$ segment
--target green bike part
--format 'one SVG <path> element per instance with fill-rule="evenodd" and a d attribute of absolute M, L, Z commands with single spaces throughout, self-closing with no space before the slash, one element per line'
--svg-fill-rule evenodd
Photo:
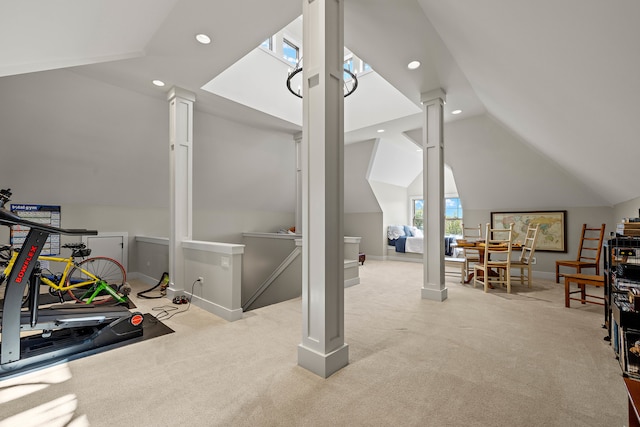
<path fill-rule="evenodd" d="M 126 302 L 126 298 L 120 296 L 110 285 L 103 281 L 98 281 L 96 287 L 89 290 L 82 295 L 80 299 L 83 300 L 87 295 L 91 294 L 86 303 L 87 304 L 91 304 L 96 297 L 105 289 L 117 302 L 122 303 Z"/>

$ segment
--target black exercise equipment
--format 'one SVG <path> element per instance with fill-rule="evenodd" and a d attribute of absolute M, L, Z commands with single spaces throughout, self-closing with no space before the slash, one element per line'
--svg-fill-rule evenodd
<path fill-rule="evenodd" d="M 40 272 L 38 258 L 49 234 L 82 235 L 96 235 L 97 231 L 90 230 L 64 229 L 36 223 L 24 219 L 3 208 L 11 195 L 10 190 L 0 190 L 0 225 L 10 226 L 15 225 L 30 227 L 27 237 L 6 280 L 6 286 L 0 321 L 1 328 L 0 357 L 0 378 L 76 356 L 89 354 L 124 341 L 142 336 L 143 314 L 134 312 L 123 306 L 96 306 L 84 304 L 59 304 L 44 308 L 38 307 L 39 283 Z M 21 310 L 22 301 L 27 283 L 30 287 L 28 306 Z M 21 337 L 21 332 L 42 331 L 41 333 Z"/>

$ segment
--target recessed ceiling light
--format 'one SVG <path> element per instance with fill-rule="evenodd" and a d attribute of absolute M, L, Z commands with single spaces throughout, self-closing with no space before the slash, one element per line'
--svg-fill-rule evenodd
<path fill-rule="evenodd" d="M 419 61 L 412 61 L 407 65 L 408 69 L 413 70 L 419 68 L 421 64 Z"/>
<path fill-rule="evenodd" d="M 163 81 L 159 80 L 153 80 L 153 84 L 159 87 L 161 87 L 165 86 L 165 83 Z"/>
<path fill-rule="evenodd" d="M 378 133 L 382 133 L 386 131 L 383 129 L 378 129 L 377 131 Z"/>
<path fill-rule="evenodd" d="M 456 115 L 461 113 L 463 111 L 459 109 L 456 110 L 453 110 L 451 113 L 451 114 Z"/>
<path fill-rule="evenodd" d="M 195 37 L 197 41 L 201 43 L 202 44 L 207 44 L 211 43 L 211 38 L 205 34 L 197 34 Z"/>

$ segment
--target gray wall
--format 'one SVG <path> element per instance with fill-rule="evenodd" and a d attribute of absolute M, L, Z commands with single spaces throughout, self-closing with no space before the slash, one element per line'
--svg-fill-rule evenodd
<path fill-rule="evenodd" d="M 595 207 L 591 208 L 575 207 L 571 208 L 563 207 L 555 207 L 541 206 L 535 210 L 566 210 L 567 232 L 567 253 L 553 252 L 542 252 L 538 251 L 534 254 L 538 262 L 533 268 L 533 272 L 545 272 L 550 274 L 555 272 L 555 261 L 562 259 L 576 259 L 581 232 L 582 224 L 586 223 L 592 227 L 599 227 L 602 223 L 606 224 L 605 235 L 606 237 L 610 231 L 615 231 L 615 222 L 612 217 L 613 209 L 608 207 Z M 521 208 L 497 208 L 494 210 L 464 210 L 465 222 L 472 224 L 483 224 L 483 226 L 491 221 L 491 212 L 510 211 L 521 211 Z"/>
<path fill-rule="evenodd" d="M 56 70 L 0 78 L 0 93 L 4 94 L 0 108 L 0 139 L 3 150 L 0 159 L 0 187 L 11 187 L 14 193 L 14 203 L 61 204 L 63 226 L 73 228 L 93 228 L 102 231 L 127 231 L 131 239 L 136 235 L 168 236 L 168 102 L 92 80 L 68 70 Z M 244 231 L 272 231 L 293 226 L 295 195 L 294 144 L 292 135 L 248 126 L 196 111 L 194 125 L 194 239 L 239 243 Z M 445 162 L 451 166 L 463 205 L 466 222 L 487 222 L 491 211 L 560 209 L 568 211 L 568 257 L 574 256 L 580 224 L 606 223 L 610 232 L 623 216 L 637 216 L 638 198 L 614 207 L 608 206 L 589 188 L 569 176 L 552 160 L 541 155 L 488 115 L 482 115 L 445 124 Z M 367 174 L 374 147 L 373 140 L 345 146 L 345 234 L 362 237 L 362 249 L 373 256 L 384 254 L 385 226 L 390 223 L 405 223 L 408 217 L 408 189 L 383 183 L 367 182 Z M 552 272 L 556 254 L 540 253 L 538 269 Z M 2 228 L 0 238 L 6 241 L 8 232 Z M 135 268 L 135 259 L 129 259 L 130 267 Z"/>
<path fill-rule="evenodd" d="M 62 205 L 62 227 L 87 228 L 103 231 L 127 231 L 130 237 L 129 269 L 135 271 L 137 266 L 133 240 L 136 235 L 167 237 L 169 228 L 169 109 L 168 102 L 102 83 L 68 71 L 60 70 L 0 78 L 0 91 L 3 95 L 0 110 L 2 153 L 0 157 L 0 188 L 11 188 L 14 194 L 12 202 Z M 194 239 L 241 243 L 241 233 L 247 231 L 273 231 L 294 225 L 295 181 L 294 143 L 291 135 L 251 127 L 196 111 L 194 118 Z M 0 227 L 0 239 L 8 242 L 8 228 Z"/>
<path fill-rule="evenodd" d="M 369 170 L 375 144 L 374 140 L 345 145 L 345 187 L 344 204 L 345 208 L 344 225 L 344 232 L 345 236 L 361 237 L 360 251 L 372 257 L 380 257 L 384 255 L 380 240 L 380 235 L 382 228 L 382 210 L 372 188 L 367 179 L 367 175 Z"/>
<path fill-rule="evenodd" d="M 368 256 L 375 257 L 381 257 L 385 255 L 384 249 L 380 241 L 380 237 L 383 230 L 383 216 L 381 212 L 374 212 L 372 213 L 345 213 L 344 218 L 344 224 L 345 236 L 361 237 L 360 248 L 360 252 L 364 253 Z"/>
<path fill-rule="evenodd" d="M 635 218 L 640 217 L 640 211 L 639 213 L 640 205 L 640 197 L 619 204 L 614 207 L 613 214 L 613 219 L 616 223 L 621 222 L 623 218 Z"/>
<path fill-rule="evenodd" d="M 473 209 L 496 210 L 503 207 L 519 208 L 523 210 L 538 210 L 547 207 L 595 207 L 608 206 L 607 202 L 601 198 L 586 185 L 567 174 L 554 160 L 540 154 L 487 114 L 447 123 L 444 130 L 445 146 L 445 163 L 451 166 L 464 210 Z"/>

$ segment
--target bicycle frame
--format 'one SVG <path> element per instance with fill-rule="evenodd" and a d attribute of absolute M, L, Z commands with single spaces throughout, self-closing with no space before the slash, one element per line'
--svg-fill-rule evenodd
<path fill-rule="evenodd" d="M 55 290 L 62 291 L 66 291 L 76 288 L 95 284 L 97 286 L 89 288 L 82 298 L 83 300 L 86 296 L 90 295 L 87 300 L 87 304 L 91 304 L 96 297 L 103 291 L 108 292 L 117 302 L 126 302 L 126 300 L 121 296 L 107 283 L 101 280 L 92 273 L 78 266 L 73 257 L 65 257 L 45 256 L 42 255 L 38 257 L 38 261 L 47 261 L 64 263 L 65 267 L 58 283 L 43 275 L 40 276 L 40 281 Z M 69 272 L 74 268 L 78 268 L 80 272 L 87 277 L 87 280 L 66 284 Z M 8 276 L 12 269 L 19 252 L 12 251 L 12 255 L 3 272 L 3 278 Z"/>

